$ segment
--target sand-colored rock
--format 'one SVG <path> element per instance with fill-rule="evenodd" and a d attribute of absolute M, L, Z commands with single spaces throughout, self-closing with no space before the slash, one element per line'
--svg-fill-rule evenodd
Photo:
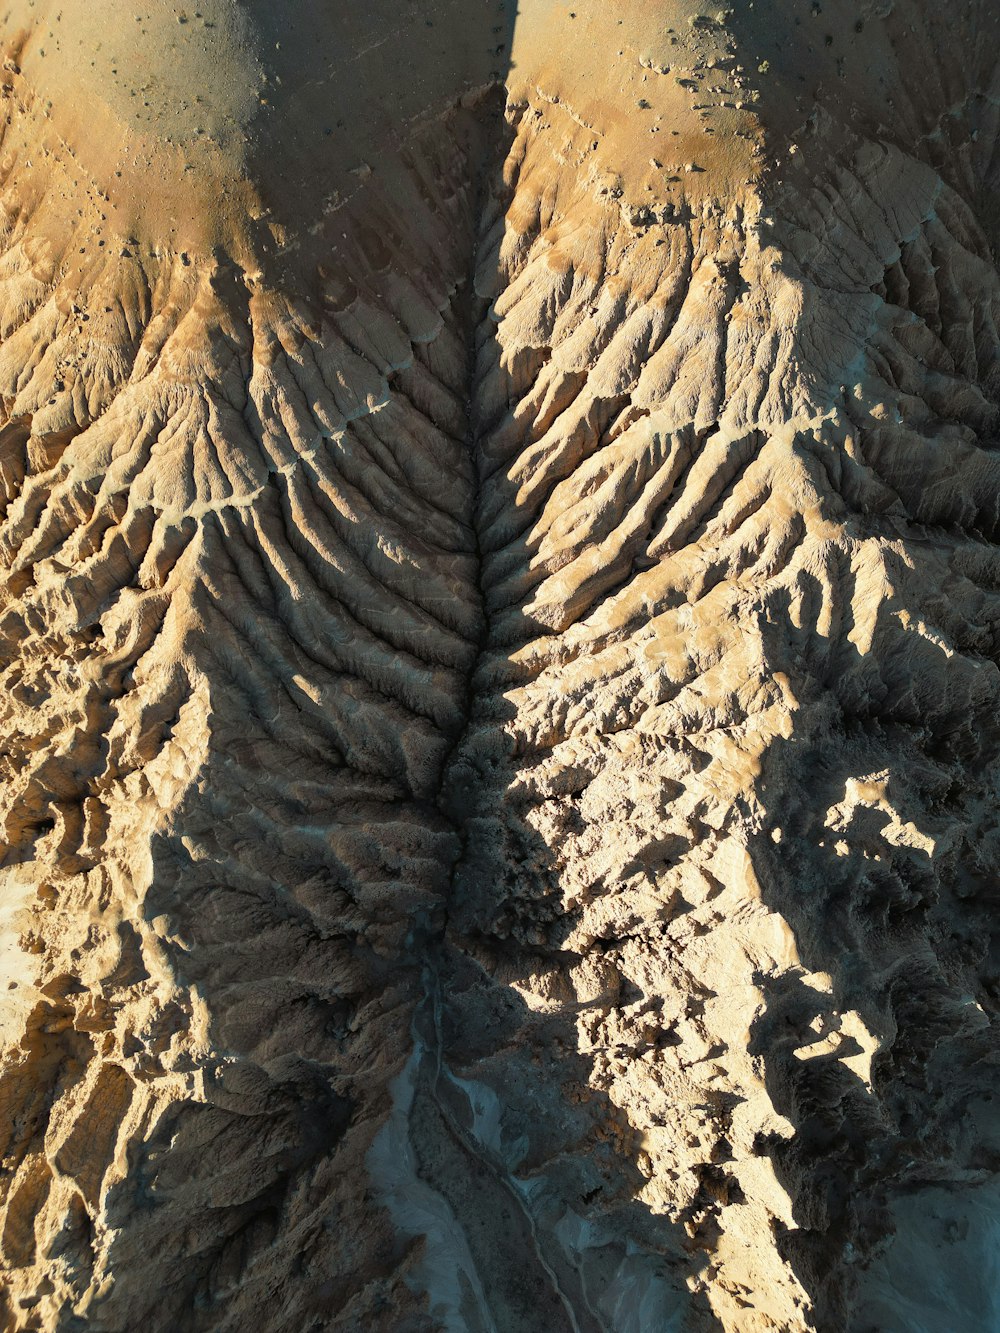
<path fill-rule="evenodd" d="M 1000 550 L 997 14 L 987 2 L 763 0 L 729 7 L 665 0 L 487 3 L 346 6 L 205 0 L 195 7 L 17 0 L 3 14 L 0 297 L 3 859 L 0 869 L 0 1310 L 8 1330 L 469 1330 L 473 1333 L 993 1329 L 1000 1303 L 992 1255 L 1000 1129 L 995 1110 Z"/>

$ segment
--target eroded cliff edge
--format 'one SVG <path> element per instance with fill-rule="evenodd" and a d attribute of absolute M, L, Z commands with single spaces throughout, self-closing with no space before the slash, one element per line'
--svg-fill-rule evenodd
<path fill-rule="evenodd" d="M 996 1191 L 995 885 L 997 644 L 996 22 L 988 5 L 773 3 L 730 10 L 665 3 L 523 5 L 513 36 L 503 6 L 371 13 L 353 25 L 305 2 L 279 22 L 262 6 L 217 2 L 197 10 L 140 6 L 125 51 L 101 34 L 101 7 L 15 5 L 6 19 L 2 301 L 5 838 L 2 1255 L 9 1328 L 608 1330 L 989 1327 L 998 1298 L 986 1253 Z"/>

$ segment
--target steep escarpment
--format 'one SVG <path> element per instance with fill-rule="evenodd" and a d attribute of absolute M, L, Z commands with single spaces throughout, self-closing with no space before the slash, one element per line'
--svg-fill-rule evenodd
<path fill-rule="evenodd" d="M 98 104 L 101 134 L 83 137 L 60 90 L 99 13 L 8 17 L 0 317 L 4 827 L 0 1229 L 6 1327 L 591 1330 L 989 1327 L 998 1298 L 981 1253 L 996 1187 L 994 866 L 998 671 L 996 109 L 988 7 L 972 5 L 950 25 L 920 1 L 708 12 L 690 3 L 523 7 L 510 54 L 502 6 L 472 20 L 446 1 L 389 32 L 298 5 L 282 25 L 257 5 L 137 13 L 125 60 L 103 47 L 96 79 L 129 78 Z"/>
<path fill-rule="evenodd" d="M 935 1264 L 926 1246 L 960 1246 L 989 1211 L 995 1159 L 995 971 L 989 865 L 996 708 L 996 265 L 979 213 L 993 194 L 992 149 L 980 145 L 974 182 L 920 138 L 905 148 L 837 119 L 820 98 L 799 145 L 774 132 L 746 151 L 753 188 L 731 202 L 605 176 L 610 128 L 555 77 L 527 91 L 511 159 L 519 173 L 501 254 L 496 338 L 483 339 L 474 401 L 487 644 L 474 676 L 472 723 L 449 768 L 445 802 L 466 831 L 450 910 L 440 1029 L 448 1089 L 480 1151 L 517 1186 L 527 1225 L 579 1327 L 646 1328 L 670 1317 L 725 1327 L 907 1327 L 988 1326 L 996 1298 L 975 1257 L 908 1290 L 911 1266 Z M 991 124 L 990 94 L 967 94 L 976 146 Z M 427 1280 L 459 1328 L 469 1316 L 449 1302 L 437 1258 Z M 477 1211 L 466 1193 L 448 1201 L 469 1235 Z M 724 68 L 717 27 L 703 68 Z M 703 151 L 699 176 L 733 171 Z M 890 28 L 887 45 L 903 59 L 909 38 Z M 438 1114 L 413 1102 L 421 1135 Z M 555 1123 L 538 1115 L 559 1087 Z"/>
<path fill-rule="evenodd" d="M 7 1007 L 4 1257 L 11 1326 L 47 1327 L 71 1317 L 122 1329 L 149 1320 L 194 1327 L 234 1326 L 249 1316 L 306 1325 L 337 1308 L 346 1325 L 401 1318 L 411 1298 L 397 1280 L 406 1255 L 374 1208 L 365 1208 L 364 1154 L 387 1106 L 386 1083 L 405 1058 L 421 966 L 405 949 L 411 917 L 442 896 L 455 833 L 434 807 L 442 759 L 458 729 L 481 623 L 471 511 L 475 486 L 466 444 L 467 340 L 462 295 L 479 224 L 483 162 L 499 132 L 496 100 L 475 98 L 408 142 L 387 182 L 371 183 L 340 223 L 342 257 L 331 259 L 309 292 L 282 289 L 266 265 L 284 266 L 280 253 L 248 271 L 223 254 L 156 253 L 142 238 L 74 245 L 101 217 L 84 216 L 67 251 L 30 259 L 38 218 L 17 207 L 17 170 L 8 179 L 4 468 L 5 837 L 13 948 L 26 956 Z"/>

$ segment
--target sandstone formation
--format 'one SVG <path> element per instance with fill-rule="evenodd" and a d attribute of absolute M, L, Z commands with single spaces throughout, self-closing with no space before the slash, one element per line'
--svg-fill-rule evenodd
<path fill-rule="evenodd" d="M 1000 82 L 993 0 L 757 0 L 716 7 L 685 0 L 525 0 L 327 1 L 13 0 L 0 14 L 0 481 L 3 859 L 0 863 L 0 1308 L 4 1330 L 544 1333 L 801 1330 L 976 1333 L 1000 1327 L 996 884 L 1000 854 Z"/>

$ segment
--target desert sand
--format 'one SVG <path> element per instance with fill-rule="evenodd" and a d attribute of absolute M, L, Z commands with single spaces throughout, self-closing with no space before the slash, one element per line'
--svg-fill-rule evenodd
<path fill-rule="evenodd" d="M 1000 867 L 1000 15 L 993 0 L 617 0 L 368 0 L 197 0 L 13 0 L 0 11 L 0 831 L 0 1321 L 4 1330 L 70 1333 L 438 1333 L 992 1333 L 1000 1326 L 997 886 Z"/>

